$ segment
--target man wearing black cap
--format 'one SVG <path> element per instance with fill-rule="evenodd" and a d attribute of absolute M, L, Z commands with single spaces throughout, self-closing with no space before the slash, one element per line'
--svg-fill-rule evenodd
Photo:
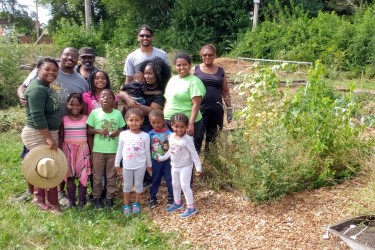
<path fill-rule="evenodd" d="M 82 77 L 84 77 L 89 84 L 90 88 L 91 87 L 90 78 L 91 80 L 91 75 L 95 72 L 99 70 L 99 69 L 94 66 L 96 55 L 95 51 L 93 48 L 89 47 L 82 47 L 79 51 L 79 58 L 80 64 L 76 66 L 74 70 L 79 73 Z"/>

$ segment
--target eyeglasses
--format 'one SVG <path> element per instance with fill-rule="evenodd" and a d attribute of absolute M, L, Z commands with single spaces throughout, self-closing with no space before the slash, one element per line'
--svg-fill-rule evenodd
<path fill-rule="evenodd" d="M 215 55 L 213 54 L 202 54 L 202 57 L 213 57 Z"/>
<path fill-rule="evenodd" d="M 150 35 L 140 34 L 139 37 L 144 38 L 144 37 L 149 38 L 152 36 Z"/>

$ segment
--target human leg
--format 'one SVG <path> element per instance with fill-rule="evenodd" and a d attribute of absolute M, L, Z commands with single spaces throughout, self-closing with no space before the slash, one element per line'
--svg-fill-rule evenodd
<path fill-rule="evenodd" d="M 76 192 L 75 177 L 68 177 L 67 180 L 67 190 L 69 202 L 69 207 L 74 207 L 76 202 Z"/>
<path fill-rule="evenodd" d="M 198 153 L 198 155 L 201 151 L 202 146 L 206 131 L 206 126 L 209 115 L 209 111 L 208 113 L 207 110 L 201 110 L 202 116 L 201 123 L 201 127 L 199 131 L 195 130 L 195 127 L 193 132 L 198 134 L 195 140 L 196 149 Z"/>
<path fill-rule="evenodd" d="M 93 166 L 92 170 L 93 180 L 93 190 L 94 206 L 97 208 L 103 208 L 103 203 L 101 199 L 102 189 L 102 178 L 104 174 L 105 170 L 105 155 L 102 153 L 98 153 L 94 152 L 93 155 Z"/>
<path fill-rule="evenodd" d="M 48 188 L 47 194 L 47 198 L 49 202 L 52 207 L 52 211 L 56 213 L 61 213 L 62 211 L 59 204 L 58 197 L 58 191 L 57 187 L 49 189 Z"/>
<path fill-rule="evenodd" d="M 171 172 L 171 168 L 170 159 L 169 159 L 163 162 L 163 174 L 166 184 L 168 192 L 168 197 L 173 197 L 172 177 Z"/>
<path fill-rule="evenodd" d="M 210 143 L 214 142 L 220 131 L 222 130 L 223 126 L 224 112 L 222 108 L 218 108 L 220 109 L 213 109 L 208 116 L 206 127 L 206 138 L 205 151 L 209 150 L 209 147 Z"/>
<path fill-rule="evenodd" d="M 157 201 L 157 195 L 161 182 L 163 174 L 163 163 L 165 162 L 159 162 L 155 160 L 152 160 L 152 185 L 150 189 L 150 199 L 153 200 Z"/>
<path fill-rule="evenodd" d="M 192 190 L 190 184 L 191 177 L 192 173 L 192 166 L 188 166 L 190 167 L 185 167 L 181 168 L 180 177 L 181 187 L 185 197 L 187 205 L 193 205 L 193 195 Z"/>

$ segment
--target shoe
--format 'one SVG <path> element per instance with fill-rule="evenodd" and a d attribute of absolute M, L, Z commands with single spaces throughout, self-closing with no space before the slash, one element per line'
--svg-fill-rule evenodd
<path fill-rule="evenodd" d="M 146 188 L 151 187 L 152 183 L 152 180 L 145 180 L 143 183 L 143 187 Z"/>
<path fill-rule="evenodd" d="M 58 196 L 59 203 L 64 206 L 67 206 L 69 204 L 69 200 L 66 195 L 63 191 L 59 191 Z"/>
<path fill-rule="evenodd" d="M 132 204 L 132 212 L 135 214 L 140 214 L 141 212 L 141 208 L 140 204 L 135 202 L 135 203 Z"/>
<path fill-rule="evenodd" d="M 186 208 L 186 210 L 182 213 L 181 217 L 183 218 L 187 218 L 197 213 L 198 212 L 196 208 Z"/>
<path fill-rule="evenodd" d="M 114 205 L 114 200 L 112 199 L 106 199 L 106 206 L 110 209 L 112 209 Z"/>
<path fill-rule="evenodd" d="M 78 205 L 78 210 L 83 210 L 83 209 L 85 205 L 85 203 L 83 202 L 79 202 Z"/>
<path fill-rule="evenodd" d="M 177 204 L 173 202 L 173 204 L 167 207 L 166 211 L 169 212 L 173 212 L 175 211 L 183 208 L 183 204 L 181 203 L 182 204 Z"/>
<path fill-rule="evenodd" d="M 129 205 L 123 205 L 122 207 L 122 211 L 125 216 L 130 216 L 131 214 L 131 209 Z"/>
<path fill-rule="evenodd" d="M 91 192 L 88 196 L 89 201 L 90 201 L 92 204 L 94 200 L 93 195 Z"/>
<path fill-rule="evenodd" d="M 104 207 L 102 200 L 99 198 L 95 199 L 94 200 L 94 207 L 98 209 L 100 209 Z"/>
<path fill-rule="evenodd" d="M 60 207 L 58 206 L 51 206 L 51 209 L 49 211 L 52 213 L 57 215 L 61 215 L 62 213 L 62 211 Z"/>
<path fill-rule="evenodd" d="M 75 202 L 69 202 L 68 206 L 66 207 L 70 208 L 74 208 L 76 206 Z"/>
<path fill-rule="evenodd" d="M 26 202 L 32 200 L 33 196 L 32 197 L 32 193 L 30 193 L 28 189 L 25 192 L 18 197 L 13 198 L 14 201 L 17 202 Z"/>
<path fill-rule="evenodd" d="M 174 201 L 174 200 L 173 196 L 168 195 L 168 200 L 167 205 L 172 205 Z"/>
<path fill-rule="evenodd" d="M 150 208 L 152 209 L 158 206 L 157 200 L 155 199 L 151 199 L 150 202 Z"/>

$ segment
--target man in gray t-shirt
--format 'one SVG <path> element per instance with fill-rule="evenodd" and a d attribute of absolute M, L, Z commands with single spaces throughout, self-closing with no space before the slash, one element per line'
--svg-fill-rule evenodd
<path fill-rule="evenodd" d="M 61 55 L 60 68 L 59 73 L 55 82 L 50 85 L 53 92 L 59 104 L 59 111 L 62 116 L 69 114 L 66 107 L 66 101 L 69 94 L 74 93 L 83 93 L 89 91 L 89 86 L 86 80 L 78 73 L 74 69 L 77 63 L 78 59 L 78 52 L 73 48 L 65 48 Z M 34 69 L 23 83 L 18 89 L 17 93 L 22 103 L 23 93 L 26 88 L 32 79 L 37 78 L 37 69 Z"/>
<path fill-rule="evenodd" d="M 125 83 L 129 83 L 133 81 L 133 77 L 135 72 L 139 71 L 139 68 L 142 62 L 152 59 L 156 57 L 160 57 L 162 59 L 169 65 L 169 60 L 166 52 L 162 50 L 152 46 L 153 35 L 153 31 L 150 27 L 146 25 L 142 25 L 138 30 L 138 40 L 140 44 L 140 48 L 136 50 L 129 54 L 125 62 L 124 71 L 125 79 Z"/>

